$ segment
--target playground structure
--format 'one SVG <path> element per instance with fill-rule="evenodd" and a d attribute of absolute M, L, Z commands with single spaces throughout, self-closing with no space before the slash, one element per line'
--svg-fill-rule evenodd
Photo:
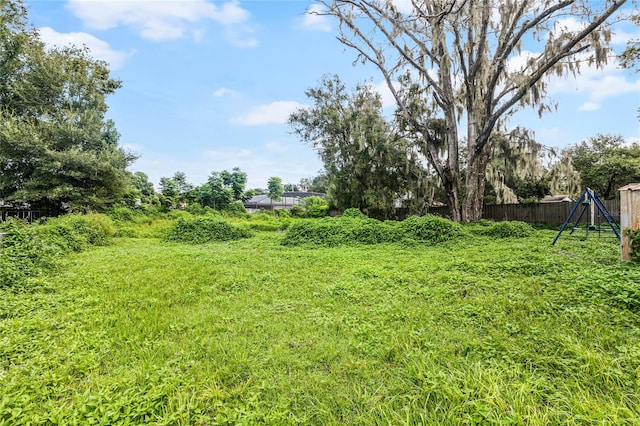
<path fill-rule="evenodd" d="M 592 237 L 603 238 L 616 238 L 621 239 L 621 230 L 620 226 L 595 191 L 587 187 L 580 196 L 552 243 L 553 246 L 571 223 L 573 224 L 570 231 L 569 236 L 584 239 Z M 582 209 L 575 220 L 573 219 L 581 206 Z"/>

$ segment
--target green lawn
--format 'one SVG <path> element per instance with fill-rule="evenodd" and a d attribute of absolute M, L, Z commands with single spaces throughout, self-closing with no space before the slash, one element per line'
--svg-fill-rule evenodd
<path fill-rule="evenodd" d="M 619 263 L 617 243 L 609 240 L 581 241 L 564 237 L 552 248 L 553 231 L 537 231 L 533 238 L 500 240 L 474 236 L 432 247 L 389 245 L 311 249 L 281 246 L 279 233 L 268 232 L 240 241 L 195 246 L 163 243 L 156 239 L 116 239 L 114 244 L 71 255 L 62 269 L 32 283 L 28 291 L 0 290 L 0 424 L 313 424 L 638 424 L 640 420 L 640 266 Z"/>

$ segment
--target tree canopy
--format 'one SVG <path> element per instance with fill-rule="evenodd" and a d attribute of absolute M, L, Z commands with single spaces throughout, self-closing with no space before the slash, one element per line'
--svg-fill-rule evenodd
<path fill-rule="evenodd" d="M 0 30 L 0 199 L 11 202 L 24 202 L 36 207 L 57 208 L 68 205 L 74 208 L 99 208 L 114 202 L 125 192 L 129 179 L 125 168 L 136 158 L 118 146 L 119 135 L 113 122 L 104 118 L 107 111 L 106 97 L 119 88 L 120 82 L 111 78 L 106 63 L 92 59 L 85 48 L 45 48 L 37 32 L 28 26 L 26 9 L 21 1 L 13 0 L 0 2 L 1 25 Z"/>
<path fill-rule="evenodd" d="M 320 0 L 325 7 L 324 13 L 337 17 L 340 23 L 339 41 L 357 52 L 358 59 L 375 65 L 382 74 L 410 130 L 423 140 L 426 156 L 436 171 L 446 192 L 451 217 L 455 220 L 475 220 L 481 217 L 487 167 L 491 157 L 494 131 L 510 114 L 525 106 L 537 107 L 541 114 L 551 106 L 545 97 L 547 76 L 579 72 L 580 64 L 602 66 L 608 61 L 611 32 L 606 24 L 626 1 L 548 0 L 443 0 L 426 2 L 414 0 L 399 2 L 384 0 Z M 441 139 L 433 137 L 431 123 L 435 117 L 444 120 L 444 151 Z M 460 168 L 461 144 L 466 143 L 465 155 L 466 171 L 463 179 Z M 458 127 L 463 121 L 466 125 L 466 141 L 460 137 Z M 531 46 L 529 52 L 522 48 L 525 41 Z"/>
<path fill-rule="evenodd" d="M 426 177 L 429 173 L 422 164 L 417 149 L 412 141 L 403 137 L 394 123 L 386 120 L 382 113 L 382 103 L 379 94 L 368 84 L 358 85 L 350 92 L 337 76 L 323 76 L 318 87 L 307 90 L 306 94 L 313 102 L 313 106 L 299 109 L 290 116 L 289 122 L 296 134 L 317 149 L 326 173 L 328 194 L 333 204 L 340 209 L 357 208 L 374 216 L 390 217 L 397 203 L 403 200 L 415 204 L 417 212 L 422 212 L 428 202 L 428 182 Z"/>
<path fill-rule="evenodd" d="M 620 135 L 607 135 L 600 134 L 567 149 L 567 154 L 571 159 L 575 168 L 579 172 L 582 186 L 591 188 L 600 194 L 605 199 L 615 198 L 617 194 L 617 189 L 627 184 L 640 181 L 640 145 L 636 143 L 627 145 L 625 139 Z"/>
<path fill-rule="evenodd" d="M 284 187 L 281 178 L 277 177 L 270 177 L 267 183 L 268 197 L 273 200 L 277 201 L 281 200 L 284 192 Z"/>

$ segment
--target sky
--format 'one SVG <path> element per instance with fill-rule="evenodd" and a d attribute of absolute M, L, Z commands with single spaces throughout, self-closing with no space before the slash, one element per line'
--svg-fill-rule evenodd
<path fill-rule="evenodd" d="M 266 188 L 269 177 L 278 176 L 286 183 L 298 183 L 300 179 L 316 176 L 323 167 L 316 151 L 293 135 L 287 121 L 289 114 L 310 103 L 304 91 L 316 86 L 323 74 L 338 74 L 348 88 L 367 81 L 379 88 L 388 111 L 394 104 L 378 71 L 371 66 L 353 63 L 356 55 L 337 41 L 337 21 L 307 13 L 317 7 L 312 1 L 298 0 L 213 1 L 209 0 L 26 0 L 30 21 L 40 32 L 42 40 L 49 45 L 86 45 L 94 57 L 109 62 L 113 77 L 122 81 L 123 87 L 108 98 L 108 118 L 113 119 L 121 136 L 120 145 L 140 156 L 129 170 L 145 172 L 156 186 L 161 178 L 182 171 L 193 185 L 203 184 L 212 172 L 240 167 L 248 176 L 247 188 Z M 548 94 L 559 107 L 540 118 L 535 110 L 522 110 L 509 119 L 509 127 L 520 125 L 533 131 L 537 141 L 551 147 L 563 148 L 601 133 L 619 134 L 631 141 L 640 140 L 640 131 L 637 110 L 640 105 L 640 74 L 619 69 L 613 62 L 602 70 L 583 68 L 579 77 L 555 78 L 549 82 Z M 621 51 L 629 39 L 640 38 L 639 29 L 631 24 L 617 27 L 613 40 L 613 50 Z"/>

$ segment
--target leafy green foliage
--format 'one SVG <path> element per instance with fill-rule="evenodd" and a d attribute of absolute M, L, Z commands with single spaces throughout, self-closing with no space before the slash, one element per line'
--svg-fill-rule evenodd
<path fill-rule="evenodd" d="M 120 88 L 120 82 L 110 78 L 106 64 L 91 58 L 86 49 L 70 48 L 45 48 L 36 31 L 28 29 L 26 13 L 20 1 L 2 1 L 2 25 L 0 41 L 1 62 L 0 95 L 0 198 L 8 201 L 25 202 L 37 207 L 59 209 L 66 204 L 77 210 L 102 208 L 115 202 L 124 195 L 128 182 L 128 174 L 125 169 L 136 158 L 118 146 L 119 135 L 113 122 L 104 118 L 107 110 L 106 97 Z"/>
<path fill-rule="evenodd" d="M 399 227 L 403 235 L 406 239 L 428 244 L 436 244 L 454 239 L 462 235 L 462 226 L 442 217 L 431 215 L 426 215 L 421 217 L 411 217 L 399 223 Z"/>
<path fill-rule="evenodd" d="M 632 182 L 640 181 L 640 145 L 636 143 L 625 147 L 625 138 L 620 135 L 604 135 L 600 134 L 568 149 L 567 152 L 572 161 L 575 168 L 580 174 L 582 186 L 591 188 L 597 192 L 605 199 L 610 199 L 615 197 L 618 188 Z"/>
<path fill-rule="evenodd" d="M 282 231 L 287 229 L 290 225 L 292 221 L 289 215 L 281 213 L 286 211 L 286 210 L 274 210 L 270 211 L 263 211 L 249 215 L 248 216 L 248 221 L 241 225 L 253 230 L 260 231 Z"/>
<path fill-rule="evenodd" d="M 289 228 L 283 240 L 283 245 L 296 246 L 300 245 L 307 246 L 325 246 L 330 247 L 344 245 L 375 244 L 397 241 L 398 237 L 393 226 L 389 223 L 384 223 L 374 219 L 338 218 L 323 218 L 325 219 L 302 220 L 293 223 Z"/>
<path fill-rule="evenodd" d="M 114 244 L 72 255 L 65 268 L 39 278 L 40 288 L 29 292 L 0 291 L 0 423 L 12 425 L 33 424 L 313 424 L 443 424 L 634 424 L 640 413 L 637 373 L 640 366 L 639 267 L 618 262 L 618 245 L 610 241 L 560 241 L 552 247 L 553 231 L 538 231 L 529 239 L 460 238 L 445 245 L 421 246 L 379 245 L 307 249 L 280 246 L 278 234 L 262 233 L 255 238 L 208 245 L 167 245 L 155 240 L 117 240 Z"/>
<path fill-rule="evenodd" d="M 630 240 L 631 254 L 631 258 L 636 261 L 640 261 L 640 231 L 636 230 L 626 229 L 623 232 L 628 236 Z"/>
<path fill-rule="evenodd" d="M 224 170 L 221 173 L 213 171 L 205 184 L 195 189 L 195 201 L 204 206 L 210 207 L 221 211 L 236 208 L 233 202 L 241 202 L 249 198 L 249 194 L 245 190 L 247 175 L 236 166 L 231 172 Z"/>
<path fill-rule="evenodd" d="M 114 233 L 114 227 L 108 216 L 96 214 L 90 215 L 70 215 L 48 220 L 43 224 L 29 224 L 11 219 L 5 222 L 0 222 L 0 233 L 6 234 L 0 241 L 0 288 L 8 287 L 19 289 L 25 286 L 28 278 L 39 276 L 55 266 L 59 263 L 64 254 L 73 251 L 77 252 L 85 249 L 92 245 L 107 245 Z"/>
<path fill-rule="evenodd" d="M 383 222 L 368 218 L 357 209 L 348 209 L 342 217 L 300 221 L 291 224 L 283 241 L 283 245 L 305 245 L 330 246 L 390 243 L 394 242 L 413 243 L 436 244 L 454 239 L 462 234 L 462 227 L 446 219 L 430 215 L 410 218 L 402 222 L 387 221 Z"/>
<path fill-rule="evenodd" d="M 534 231 L 533 227 L 527 223 L 516 221 L 503 221 L 494 223 L 482 230 L 481 233 L 488 236 L 498 238 L 523 238 L 530 237 Z"/>
<path fill-rule="evenodd" d="M 270 177 L 267 183 L 268 195 L 270 199 L 277 201 L 281 200 L 282 196 L 284 192 L 284 187 L 281 178 L 277 177 Z"/>
<path fill-rule="evenodd" d="M 318 218 L 322 217 L 327 216 L 329 208 L 328 203 L 326 199 L 318 196 L 310 196 L 302 199 L 305 211 L 305 216 L 311 218 Z"/>
<path fill-rule="evenodd" d="M 346 218 L 354 218 L 365 219 L 368 217 L 363 213 L 362 213 L 360 209 L 356 208 L 348 208 L 343 212 L 342 216 Z"/>
<path fill-rule="evenodd" d="M 194 218 L 179 218 L 171 229 L 166 234 L 163 239 L 167 241 L 195 244 L 200 244 L 212 242 L 235 240 L 252 236 L 251 232 L 241 228 L 233 226 L 222 219 L 209 217 L 198 217 Z"/>
<path fill-rule="evenodd" d="M 340 209 L 356 208 L 373 213 L 383 219 L 391 217 L 396 199 L 406 199 L 410 208 L 423 207 L 428 192 L 425 186 L 429 173 L 422 165 L 414 145 L 395 130 L 396 126 L 386 120 L 382 112 L 381 96 L 368 84 L 358 85 L 350 94 L 337 75 L 331 76 L 322 77 L 318 87 L 307 90 L 306 94 L 313 103 L 312 107 L 299 109 L 290 116 L 289 122 L 294 132 L 305 142 L 317 149 L 324 166 L 327 182 L 323 184 L 333 204 Z"/>
<path fill-rule="evenodd" d="M 59 244 L 43 239 L 38 233 L 36 227 L 17 220 L 11 219 L 0 223 L 0 233 L 4 233 L 4 237 L 0 239 L 0 289 L 8 287 L 19 289 L 23 287 L 27 278 L 39 275 L 47 269 L 55 265 L 58 255 L 62 253 L 62 249 Z"/>
<path fill-rule="evenodd" d="M 40 233 L 54 239 L 61 246 L 66 250 L 79 251 L 83 250 L 92 245 L 106 245 L 114 234 L 115 230 L 113 223 L 108 216 L 101 214 L 92 214 L 84 215 L 72 214 L 50 219 L 43 225 L 38 228 Z"/>

